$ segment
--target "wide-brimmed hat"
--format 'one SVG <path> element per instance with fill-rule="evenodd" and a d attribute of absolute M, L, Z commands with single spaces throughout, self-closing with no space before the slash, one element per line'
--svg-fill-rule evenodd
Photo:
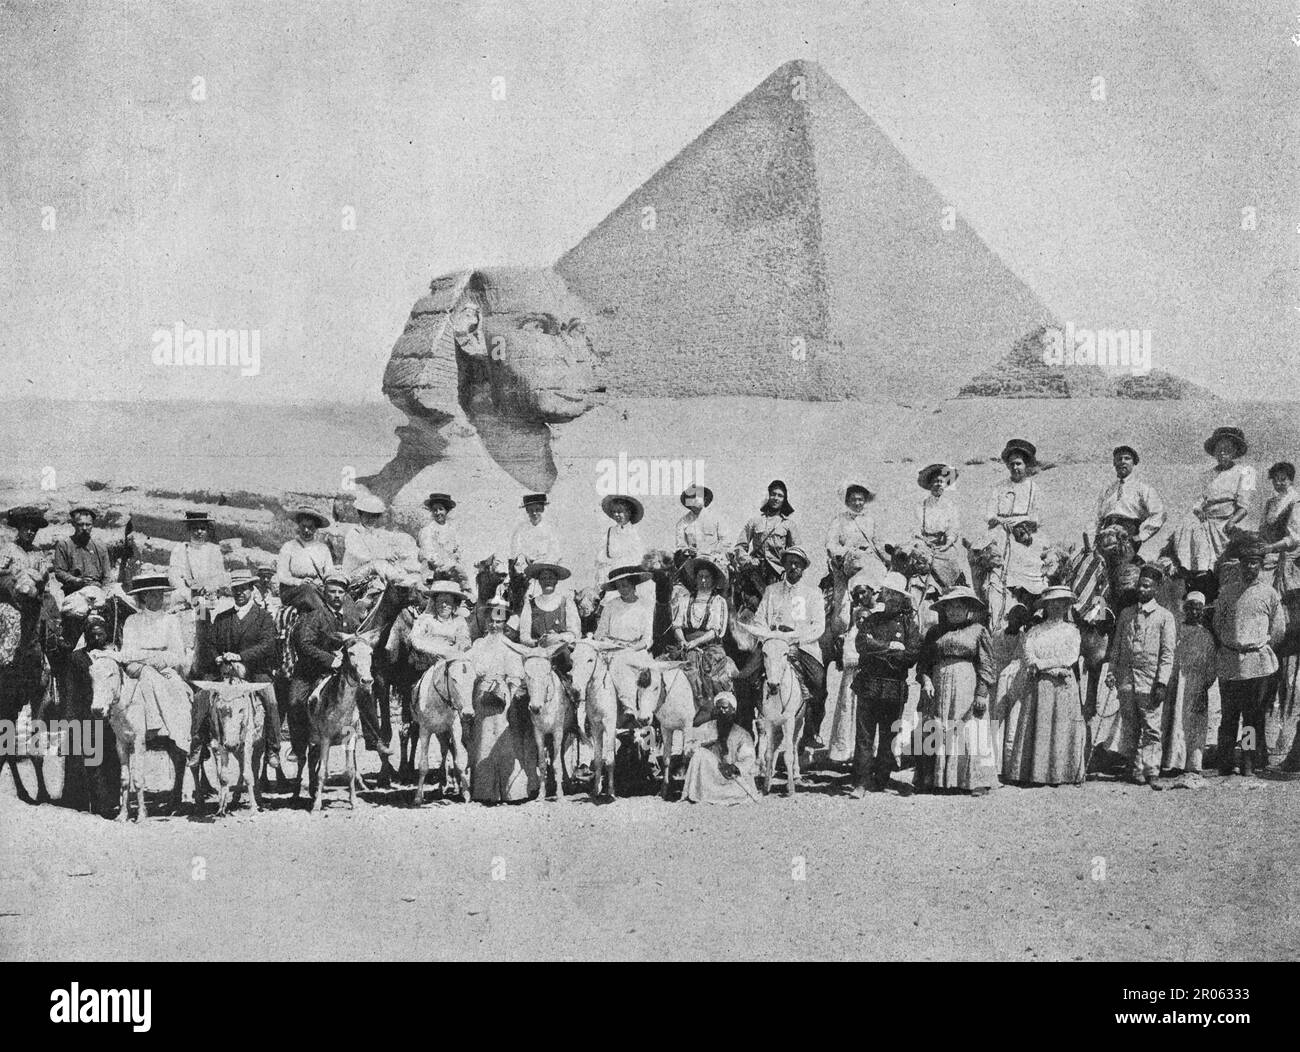
<path fill-rule="evenodd" d="M 859 482 L 849 482 L 844 487 L 844 491 L 843 500 L 846 505 L 850 498 L 855 491 L 861 492 L 868 502 L 875 500 L 875 494 L 866 486 Z"/>
<path fill-rule="evenodd" d="M 1027 466 L 1033 466 L 1037 463 L 1036 458 L 1036 447 L 1027 440 L 1016 438 L 1008 440 L 999 458 L 1005 463 L 1012 454 L 1019 453 L 1025 460 Z"/>
<path fill-rule="evenodd" d="M 949 486 L 953 485 L 957 480 L 959 473 L 955 466 L 945 463 L 934 463 L 925 467 L 918 473 L 917 482 L 920 487 L 928 490 L 933 483 L 936 476 L 942 475 L 946 477 Z"/>
<path fill-rule="evenodd" d="M 44 510 L 36 506 L 20 506 L 10 510 L 7 514 L 7 520 L 11 526 L 19 526 L 23 524 L 34 524 L 39 528 L 49 524 Z"/>
<path fill-rule="evenodd" d="M 688 486 L 681 494 L 679 499 L 682 505 L 688 507 L 688 499 L 695 495 L 702 494 L 704 507 L 710 506 L 714 499 L 713 491 L 708 486 L 697 485 Z"/>
<path fill-rule="evenodd" d="M 1114 448 L 1112 452 L 1112 460 L 1122 454 L 1127 453 L 1132 459 L 1135 465 L 1140 462 L 1140 457 L 1135 448 L 1129 445 L 1119 445 Z"/>
<path fill-rule="evenodd" d="M 1248 444 L 1241 428 L 1230 426 L 1222 426 L 1216 428 L 1209 438 L 1205 442 L 1203 448 L 1207 454 L 1213 455 L 1214 448 L 1220 440 L 1227 439 L 1233 442 L 1237 449 L 1237 456 L 1244 456 L 1248 451 Z"/>
<path fill-rule="evenodd" d="M 560 564 L 544 562 L 535 562 L 530 564 L 525 572 L 525 576 L 530 579 L 538 579 L 542 573 L 548 571 L 554 574 L 558 580 L 564 580 L 571 577 L 571 571 Z"/>
<path fill-rule="evenodd" d="M 601 591 L 606 591 L 616 587 L 617 583 L 621 580 L 630 580 L 637 581 L 646 580 L 651 576 L 649 572 L 639 565 L 627 565 L 614 568 L 609 571 L 606 582 L 601 586 Z"/>
<path fill-rule="evenodd" d="M 213 521 L 208 513 L 203 511 L 190 511 L 188 510 L 184 512 L 185 524 L 187 528 L 192 528 L 202 526 L 210 529 L 213 525 Z"/>
<path fill-rule="evenodd" d="M 769 483 L 767 488 L 769 492 L 774 487 L 779 487 L 785 495 L 785 499 L 780 510 L 781 514 L 788 517 L 794 515 L 794 510 L 789 501 L 789 490 L 783 480 L 775 479 Z M 766 511 L 767 500 L 766 497 L 759 511 Z"/>
<path fill-rule="evenodd" d="M 426 507 L 431 509 L 436 505 L 442 505 L 449 511 L 456 507 L 456 503 L 448 494 L 436 492 L 430 493 L 423 503 Z"/>
<path fill-rule="evenodd" d="M 933 601 L 933 605 L 937 606 L 942 603 L 958 601 L 966 601 L 976 604 L 982 608 L 985 607 L 985 603 L 973 589 L 964 585 L 956 585 Z"/>
<path fill-rule="evenodd" d="M 168 591 L 173 588 L 167 575 L 163 573 L 144 573 L 134 576 L 129 592 L 133 595 L 145 592 L 156 591 Z"/>
<path fill-rule="evenodd" d="M 1042 593 L 1038 597 L 1038 604 L 1050 601 L 1057 600 L 1068 600 L 1072 603 L 1076 601 L 1076 597 L 1073 591 L 1067 586 L 1058 584 L 1050 586 Z"/>
<path fill-rule="evenodd" d="M 538 505 L 547 506 L 549 502 L 546 494 L 535 493 L 533 494 L 526 494 L 523 498 L 520 507 L 525 509 L 531 505 Z"/>
<path fill-rule="evenodd" d="M 613 518 L 613 507 L 615 502 L 621 501 L 626 503 L 631 510 L 629 521 L 633 524 L 639 523 L 644 516 L 644 508 L 641 502 L 634 497 L 621 494 L 610 494 L 601 500 L 601 509 L 608 517 Z"/>
<path fill-rule="evenodd" d="M 296 509 L 292 514 L 292 518 L 295 523 L 304 518 L 313 521 L 318 528 L 323 528 L 328 526 L 329 522 L 328 518 L 311 508 L 304 506 Z"/>
<path fill-rule="evenodd" d="M 706 556 L 697 556 L 685 563 L 684 574 L 689 583 L 691 591 L 695 591 L 697 574 L 701 568 L 707 568 L 713 572 L 714 578 L 714 592 L 725 591 L 727 580 L 727 574 L 725 569 L 712 559 Z"/>
<path fill-rule="evenodd" d="M 805 569 L 811 565 L 811 561 L 805 550 L 801 547 L 797 545 L 792 545 L 784 549 L 781 554 L 781 559 L 783 563 L 788 558 L 792 556 L 803 562 Z"/>
<path fill-rule="evenodd" d="M 246 569 L 237 569 L 230 572 L 230 586 L 232 590 L 238 588 L 248 586 L 254 586 L 256 583 L 256 578 L 253 573 Z"/>
<path fill-rule="evenodd" d="M 376 496 L 367 494 L 357 499 L 354 505 L 355 510 L 359 513 L 375 515 L 380 515 L 384 514 L 386 510 L 386 506 L 382 500 Z"/>
<path fill-rule="evenodd" d="M 79 514 L 85 514 L 90 516 L 94 520 L 98 520 L 99 514 L 95 509 L 85 505 L 79 505 L 70 509 L 69 514 L 69 520 Z"/>
<path fill-rule="evenodd" d="M 430 597 L 438 595 L 447 595 L 461 601 L 466 601 L 467 597 L 456 581 L 447 579 L 438 579 L 429 583 L 425 591 Z"/>

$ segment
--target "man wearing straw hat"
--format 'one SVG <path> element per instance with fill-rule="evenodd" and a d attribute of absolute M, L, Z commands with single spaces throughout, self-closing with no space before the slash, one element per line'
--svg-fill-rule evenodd
<path fill-rule="evenodd" d="M 807 709 L 802 747 L 815 749 L 824 748 L 820 735 L 826 700 L 825 670 L 821 659 L 820 640 L 825 630 L 825 608 L 822 592 L 804 577 L 811 561 L 805 551 L 799 546 L 789 546 L 782 553 L 782 577 L 767 587 L 755 618 L 756 623 L 771 630 L 789 632 L 792 645 L 789 653 L 790 663 L 799 681 Z"/>

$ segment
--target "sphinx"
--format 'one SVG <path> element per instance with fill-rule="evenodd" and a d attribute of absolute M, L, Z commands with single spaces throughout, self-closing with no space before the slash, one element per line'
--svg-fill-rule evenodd
<path fill-rule="evenodd" d="M 399 445 L 396 455 L 375 475 L 359 481 L 385 499 L 390 499 L 423 468 L 444 456 L 451 435 L 477 435 L 486 453 L 525 488 L 545 493 L 555 480 L 556 470 L 550 448 L 550 425 L 574 419 L 595 405 L 605 390 L 597 381 L 599 356 L 589 331 L 587 307 L 555 272 L 545 268 L 483 268 L 434 278 L 428 294 L 417 301 L 389 359 L 382 391 L 408 419 L 397 431 Z"/>

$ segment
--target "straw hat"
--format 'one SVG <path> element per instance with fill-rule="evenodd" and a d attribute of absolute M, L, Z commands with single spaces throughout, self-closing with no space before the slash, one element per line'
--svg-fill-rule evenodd
<path fill-rule="evenodd" d="M 305 518 L 311 521 L 319 528 L 326 528 L 329 524 L 329 520 L 322 514 L 309 507 L 303 506 L 296 509 L 293 513 L 292 518 L 295 523 Z"/>
<path fill-rule="evenodd" d="M 696 578 L 701 568 L 709 568 L 714 574 L 714 593 L 725 591 L 727 582 L 727 572 L 716 562 L 707 556 L 697 556 L 685 564 L 685 576 L 693 593 L 696 587 Z"/>
<path fill-rule="evenodd" d="M 624 501 L 632 510 L 629 518 L 630 523 L 635 524 L 640 522 L 644 516 L 644 508 L 641 502 L 633 497 L 621 494 L 610 494 L 602 499 L 601 504 L 602 511 L 609 517 L 613 519 L 613 509 L 615 502 Z"/>
<path fill-rule="evenodd" d="M 367 494 L 357 499 L 354 505 L 355 510 L 359 513 L 375 515 L 380 515 L 384 514 L 386 510 L 386 506 L 382 500 L 376 496 Z"/>
<path fill-rule="evenodd" d="M 139 574 L 134 577 L 129 593 L 133 595 L 146 592 L 159 591 L 170 591 L 172 586 L 167 575 L 162 573 L 152 572 L 154 573 Z"/>
<path fill-rule="evenodd" d="M 797 545 L 793 545 L 786 548 L 782 551 L 781 559 L 783 563 L 788 558 L 792 556 L 801 561 L 806 569 L 811 565 L 810 560 L 805 550 L 801 547 Z"/>
<path fill-rule="evenodd" d="M 946 602 L 965 601 L 976 604 L 982 608 L 985 607 L 985 603 L 970 587 L 963 585 L 956 585 L 933 602 L 934 607 Z"/>
<path fill-rule="evenodd" d="M 1072 590 L 1068 586 L 1058 584 L 1048 587 L 1038 598 L 1039 604 L 1056 600 L 1067 600 L 1074 604 L 1076 597 Z"/>
<path fill-rule="evenodd" d="M 456 502 L 446 493 L 433 492 L 429 495 L 423 503 L 428 508 L 432 510 L 433 506 L 440 505 L 450 511 L 456 507 Z"/>
<path fill-rule="evenodd" d="M 683 506 L 690 507 L 687 500 L 696 495 L 702 495 L 704 508 L 712 504 L 714 497 L 713 491 L 709 487 L 696 484 L 686 488 L 679 497 L 680 501 Z"/>
<path fill-rule="evenodd" d="M 608 574 L 606 583 L 601 587 L 601 591 L 607 591 L 615 588 L 619 580 L 629 580 L 639 582 L 648 579 L 651 575 L 639 565 L 629 565 L 613 568 Z"/>
<path fill-rule="evenodd" d="M 558 580 L 564 580 L 571 577 L 571 571 L 556 563 L 536 562 L 529 565 L 524 575 L 530 579 L 538 579 L 542 573 L 548 571 L 554 574 Z"/>

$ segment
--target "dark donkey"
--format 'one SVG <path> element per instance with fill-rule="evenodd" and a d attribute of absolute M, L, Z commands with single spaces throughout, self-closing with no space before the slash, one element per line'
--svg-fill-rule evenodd
<path fill-rule="evenodd" d="M 356 764 L 356 740 L 360 733 L 360 720 L 357 706 L 359 692 L 372 690 L 373 683 L 371 660 L 377 633 L 370 629 L 343 637 L 342 664 L 318 685 L 308 701 L 309 733 L 308 766 L 311 772 L 310 792 L 312 797 L 310 811 L 320 810 L 323 788 L 328 776 L 330 747 L 336 743 L 344 746 L 350 809 L 355 807 L 355 791 L 358 780 Z M 295 783 L 294 798 L 299 798 L 301 787 L 301 768 Z"/>

